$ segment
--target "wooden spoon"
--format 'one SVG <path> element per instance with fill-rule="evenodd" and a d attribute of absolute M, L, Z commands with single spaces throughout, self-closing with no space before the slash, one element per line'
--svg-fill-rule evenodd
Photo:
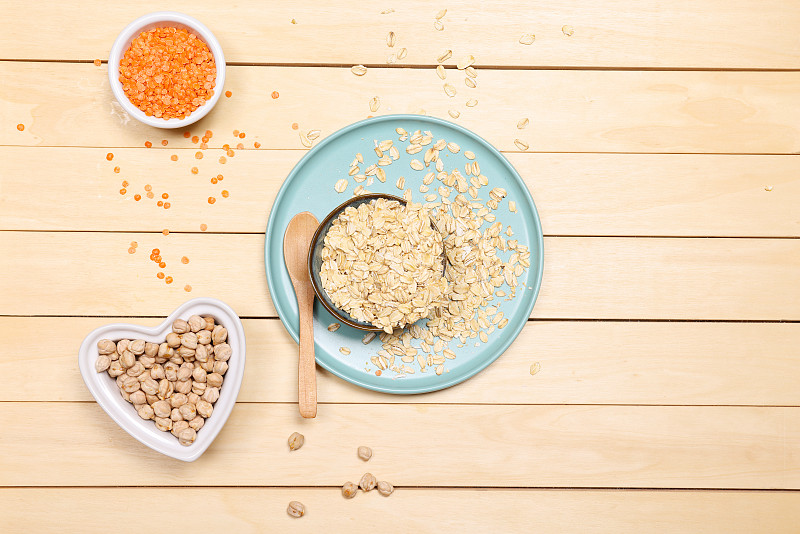
<path fill-rule="evenodd" d="M 308 255 L 313 236 L 318 226 L 316 218 L 310 212 L 303 212 L 294 216 L 287 227 L 284 238 L 284 251 L 285 261 L 296 295 L 299 311 L 299 411 L 303 418 L 315 418 L 317 411 L 317 400 L 313 328 L 313 315 L 314 293 L 308 270 Z"/>

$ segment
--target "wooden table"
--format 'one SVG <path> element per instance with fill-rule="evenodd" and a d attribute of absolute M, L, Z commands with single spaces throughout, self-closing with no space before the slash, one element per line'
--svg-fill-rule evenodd
<path fill-rule="evenodd" d="M 197 16 L 217 34 L 228 61 L 227 97 L 191 133 L 215 132 L 201 161 L 183 132 L 156 131 L 125 117 L 111 95 L 103 62 L 116 35 L 131 19 L 166 5 L 148 1 L 123 4 L 91 1 L 0 4 L 0 271 L 0 377 L 0 520 L 3 532 L 128 532 L 202 526 L 204 531 L 453 532 L 796 532 L 800 514 L 800 39 L 800 4 L 783 0 L 624 0 L 485 3 L 454 0 L 436 5 L 419 0 L 373 4 L 334 0 L 306 3 L 172 1 L 168 7 Z M 359 389 L 320 370 L 318 419 L 301 420 L 296 405 L 296 346 L 278 321 L 264 281 L 263 233 L 274 195 L 304 150 L 297 133 L 320 129 L 323 136 L 370 114 L 368 101 L 376 95 L 382 102 L 376 114 L 417 112 L 447 118 L 450 108 L 461 111 L 457 121 L 501 148 L 527 182 L 540 210 L 545 236 L 545 275 L 538 303 L 522 335 L 497 362 L 466 383 L 441 392 L 411 397 L 388 396 Z M 112 320 L 152 325 L 194 295 L 219 297 L 244 318 L 249 351 L 245 380 L 231 418 L 207 454 L 191 465 L 172 460 L 143 447 L 116 426 L 90 397 L 77 370 L 77 349 L 86 332 Z M 374 492 L 344 501 L 338 488 L 369 470 L 398 488 L 389 499 Z M 446 74 L 459 93 L 448 99 L 433 69 L 442 50 L 453 49 Z M 468 53 L 476 56 L 477 89 L 467 88 L 454 62 Z M 147 184 L 170 195 L 170 210 L 131 197 Z M 147 256 L 158 247 L 175 282 L 166 286 Z M 306 435 L 305 447 L 290 454 L 285 441 L 294 430 Z M 306 517 L 292 520 L 284 510 L 291 499 L 306 504 Z M 246 147 L 220 165 L 221 144 L 241 142 Z M 367 465 L 355 456 L 356 446 L 369 444 L 376 453 Z M 386 57 L 407 47 L 407 58 L 389 65 Z M 434 29 L 435 14 L 446 6 L 442 32 Z M 532 46 L 517 42 L 525 31 L 537 35 Z M 369 67 L 365 77 L 350 73 L 356 63 Z M 385 46 L 389 30 L 398 36 L 395 48 Z M 524 153 L 514 145 L 517 137 L 531 145 Z"/>

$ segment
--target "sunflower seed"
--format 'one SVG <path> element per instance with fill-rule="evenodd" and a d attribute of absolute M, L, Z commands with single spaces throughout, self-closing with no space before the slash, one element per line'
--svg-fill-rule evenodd
<path fill-rule="evenodd" d="M 396 36 L 394 32 L 390 31 L 387 36 L 386 42 L 388 47 L 394 47 L 394 46 L 396 42 Z"/>
<path fill-rule="evenodd" d="M 375 112 L 379 109 L 380 105 L 380 100 L 378 96 L 376 96 L 369 100 L 369 107 L 370 111 Z"/>
<path fill-rule="evenodd" d="M 471 88 L 476 88 L 476 84 L 474 80 L 468 77 L 463 81 L 465 81 L 465 85 L 466 85 Z"/>
<path fill-rule="evenodd" d="M 442 9 L 436 14 L 435 18 L 436 20 L 440 20 L 446 15 L 447 11 L 447 9 Z"/>
<path fill-rule="evenodd" d="M 362 76 L 366 74 L 367 72 L 367 67 L 364 66 L 359 64 L 352 67 L 351 70 L 352 73 L 357 76 Z"/>
<path fill-rule="evenodd" d="M 562 25 L 562 33 L 567 36 L 571 36 L 574 34 L 574 30 L 572 26 L 568 25 L 564 25 L 563 27 Z"/>
<path fill-rule="evenodd" d="M 532 45 L 535 40 L 535 35 L 530 33 L 525 33 L 520 37 L 519 42 L 520 44 L 527 45 Z"/>
<path fill-rule="evenodd" d="M 519 129 L 523 129 L 527 127 L 529 123 L 529 119 L 527 118 L 522 118 L 517 124 L 517 128 Z"/>
<path fill-rule="evenodd" d="M 339 348 L 340 353 L 344 354 L 342 355 L 347 355 L 351 354 L 351 350 L 347 347 L 342 346 L 342 347 Z"/>
<path fill-rule="evenodd" d="M 456 89 L 451 84 L 447 83 L 446 82 L 443 86 L 445 92 L 448 96 L 452 98 L 456 95 Z"/>
<path fill-rule="evenodd" d="M 514 142 L 517 148 L 523 151 L 527 151 L 529 148 L 529 144 L 519 139 L 515 139 Z"/>
<path fill-rule="evenodd" d="M 449 111 L 448 109 L 448 113 L 452 118 L 456 119 L 459 118 L 460 114 L 460 112 L 454 109 L 450 109 Z"/>
<path fill-rule="evenodd" d="M 457 67 L 459 70 L 463 70 L 475 63 L 475 57 L 471 55 L 467 55 L 457 62 Z"/>
<path fill-rule="evenodd" d="M 446 79 L 446 71 L 443 66 L 444 65 L 439 64 L 436 68 L 436 72 L 439 77 L 443 80 Z"/>
<path fill-rule="evenodd" d="M 448 49 L 449 50 L 445 50 L 441 55 L 437 57 L 437 62 L 441 64 L 442 63 L 443 63 L 452 57 L 452 51 Z"/>
<path fill-rule="evenodd" d="M 337 331 L 340 327 L 341 326 L 340 323 L 336 323 L 336 322 L 331 324 L 327 327 L 328 331 L 333 332 Z"/>
<path fill-rule="evenodd" d="M 466 102 L 466 106 L 469 107 L 474 107 L 476 106 L 478 102 L 477 99 L 471 99 Z"/>

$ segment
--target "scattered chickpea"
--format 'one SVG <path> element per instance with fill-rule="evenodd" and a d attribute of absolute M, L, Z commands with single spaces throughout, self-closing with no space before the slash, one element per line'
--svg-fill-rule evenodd
<path fill-rule="evenodd" d="M 354 498 L 357 492 L 358 487 L 354 482 L 348 481 L 343 485 L 342 490 L 342 494 L 345 498 L 350 499 Z"/>
<path fill-rule="evenodd" d="M 384 496 L 388 496 L 394 491 L 394 487 L 389 483 L 385 481 L 379 481 L 377 484 L 377 489 L 380 494 Z"/>
<path fill-rule="evenodd" d="M 293 516 L 291 517 L 299 518 L 303 516 L 305 512 L 305 508 L 303 504 L 298 501 L 291 501 L 287 507 L 287 511 L 288 515 Z"/>
<path fill-rule="evenodd" d="M 364 461 L 366 462 L 366 461 L 370 460 L 371 456 L 372 456 L 372 452 L 371 448 L 365 446 L 362 446 L 358 447 L 358 457 Z"/>

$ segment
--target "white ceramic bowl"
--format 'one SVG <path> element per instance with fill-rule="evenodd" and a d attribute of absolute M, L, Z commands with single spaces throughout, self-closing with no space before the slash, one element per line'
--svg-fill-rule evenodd
<path fill-rule="evenodd" d="M 143 444 L 163 454 L 189 463 L 200 457 L 215 439 L 233 409 L 242 381 L 245 363 L 245 338 L 241 321 L 232 309 L 222 302 L 211 298 L 197 298 L 183 304 L 158 326 L 152 328 L 122 323 L 111 324 L 95 329 L 84 340 L 79 351 L 79 366 L 84 382 L 99 405 L 121 428 Z M 196 440 L 190 446 L 182 446 L 171 433 L 158 430 L 152 420 L 144 420 L 139 417 L 132 404 L 123 399 L 114 379 L 106 372 L 98 373 L 94 367 L 98 354 L 97 342 L 102 339 L 143 339 L 150 342 L 162 343 L 177 318 L 188 319 L 192 314 L 213 316 L 218 324 L 222 324 L 228 331 L 228 342 L 232 351 L 218 401 L 214 405 L 214 411 L 197 434 Z"/>
<path fill-rule="evenodd" d="M 129 115 L 148 125 L 161 128 L 181 128 L 196 122 L 210 112 L 219 99 L 223 91 L 226 70 L 224 54 L 218 41 L 209 29 L 199 21 L 187 15 L 178 12 L 160 11 L 142 16 L 130 23 L 119 35 L 112 46 L 108 62 L 108 72 L 111 89 L 116 99 Z M 214 92 L 210 100 L 183 119 L 163 119 L 152 116 L 148 117 L 145 113 L 132 104 L 125 94 L 122 85 L 119 81 L 119 61 L 132 42 L 140 33 L 154 28 L 172 26 L 189 31 L 206 43 L 214 58 L 216 66 L 216 76 Z"/>

